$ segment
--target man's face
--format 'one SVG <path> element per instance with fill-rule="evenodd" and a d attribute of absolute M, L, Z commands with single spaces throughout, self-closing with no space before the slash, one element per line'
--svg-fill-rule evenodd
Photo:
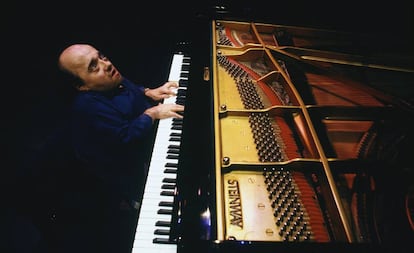
<path fill-rule="evenodd" d="M 103 91 L 112 89 L 118 86 L 122 80 L 122 76 L 118 71 L 106 57 L 92 46 L 83 44 L 77 44 L 69 47 L 62 52 L 60 59 L 61 64 L 71 72 L 81 78 L 85 83 L 77 88 L 80 90 L 90 90 Z"/>

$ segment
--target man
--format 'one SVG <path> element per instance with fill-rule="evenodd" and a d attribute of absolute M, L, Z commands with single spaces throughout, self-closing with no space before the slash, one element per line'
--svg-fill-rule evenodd
<path fill-rule="evenodd" d="M 89 245 L 91 250 L 96 250 L 94 240 L 105 245 L 98 250 L 107 250 L 112 247 L 118 252 L 122 252 L 120 248 L 130 246 L 126 240 L 117 242 L 116 237 L 122 237 L 121 226 L 123 217 L 128 216 L 131 221 L 131 212 L 137 214 L 142 195 L 146 176 L 146 158 L 148 158 L 154 121 L 170 117 L 181 118 L 184 106 L 176 104 L 169 104 L 157 103 L 163 99 L 174 95 L 178 84 L 174 82 L 167 82 L 159 87 L 152 89 L 137 85 L 124 77 L 111 62 L 108 58 L 91 45 L 85 44 L 74 44 L 64 49 L 59 56 L 58 65 L 63 72 L 72 76 L 71 83 L 78 92 L 73 102 L 71 125 L 71 141 L 74 152 L 81 168 L 87 177 L 86 183 L 79 183 L 86 191 L 79 194 L 84 199 L 79 217 L 82 222 L 91 223 L 88 228 L 93 229 L 98 229 L 98 234 L 89 233 L 84 227 L 78 229 L 83 230 L 85 234 L 83 239 L 81 234 L 75 233 L 77 237 L 73 239 L 86 244 L 84 248 Z M 106 222 L 114 226 L 100 224 Z M 129 224 L 130 233 L 133 224 Z M 73 225 L 73 218 L 69 225 Z M 74 223 L 82 223 L 75 220 Z M 65 228 L 65 232 L 71 230 Z M 64 245 L 70 245 L 69 241 Z"/>

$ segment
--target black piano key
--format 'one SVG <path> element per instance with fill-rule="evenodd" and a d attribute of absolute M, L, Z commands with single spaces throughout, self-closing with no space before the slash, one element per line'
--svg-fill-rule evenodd
<path fill-rule="evenodd" d="M 177 133 L 173 132 L 170 134 L 170 139 L 174 139 L 176 141 L 180 141 L 181 139 L 181 133 Z M 175 127 L 181 127 L 179 126 L 174 126 L 172 124 L 170 129 L 173 129 Z"/>
<path fill-rule="evenodd" d="M 174 178 L 165 178 L 161 181 L 164 183 L 174 183 L 172 184 L 176 183 L 176 179 Z"/>
<path fill-rule="evenodd" d="M 185 72 L 181 72 L 180 74 L 180 78 L 188 78 L 189 77 L 189 73 Z"/>
<path fill-rule="evenodd" d="M 185 80 L 181 79 L 179 82 L 179 86 L 183 87 L 187 87 L 188 85 L 188 84 L 187 80 Z"/>
<path fill-rule="evenodd" d="M 190 67 L 190 65 L 185 65 L 185 64 L 181 66 L 181 70 L 184 71 L 189 71 Z"/>
<path fill-rule="evenodd" d="M 166 162 L 165 167 L 172 168 L 178 168 L 178 164 L 176 163 L 167 163 Z"/>
<path fill-rule="evenodd" d="M 159 204 L 159 206 L 172 207 L 173 206 L 173 202 L 167 201 L 160 201 Z"/>
<path fill-rule="evenodd" d="M 167 147 L 170 149 L 180 149 L 180 145 L 171 144 Z"/>
<path fill-rule="evenodd" d="M 186 94 L 186 90 L 184 89 L 178 89 L 177 92 L 177 97 L 180 97 L 184 96 L 184 98 Z"/>
<path fill-rule="evenodd" d="M 166 158 L 169 159 L 177 159 L 178 160 L 179 159 L 179 155 L 175 155 L 169 154 L 169 156 L 168 154 Z"/>
<path fill-rule="evenodd" d="M 170 169 L 165 169 L 163 172 L 167 174 L 177 174 L 177 169 L 172 169 L 168 168 Z"/>
<path fill-rule="evenodd" d="M 169 221 L 157 221 L 155 224 L 155 226 L 164 227 L 169 227 L 171 226 L 171 222 Z"/>
<path fill-rule="evenodd" d="M 153 241 L 153 243 L 160 244 L 175 244 L 175 242 L 165 238 L 154 238 Z"/>
<path fill-rule="evenodd" d="M 185 99 L 181 98 L 176 98 L 176 102 L 174 103 L 179 104 L 184 104 L 185 103 Z"/>
<path fill-rule="evenodd" d="M 167 184 L 163 184 L 161 187 L 161 189 L 175 189 L 175 185 Z"/>
<path fill-rule="evenodd" d="M 181 122 L 174 122 L 173 120 L 172 125 L 173 126 L 181 126 L 184 124 Z"/>
<path fill-rule="evenodd" d="M 175 125 L 182 125 L 183 124 L 183 120 L 182 119 L 174 118 L 173 117 L 172 124 Z"/>
<path fill-rule="evenodd" d="M 173 213 L 174 212 L 170 209 L 159 209 L 157 212 L 157 214 L 163 214 L 172 215 Z"/>
<path fill-rule="evenodd" d="M 167 150 L 167 153 L 170 154 L 179 154 L 180 152 L 180 150 L 174 149 L 171 149 Z"/>
<path fill-rule="evenodd" d="M 175 101 L 176 104 L 185 104 L 186 100 L 186 98 L 184 97 L 177 97 Z"/>
<path fill-rule="evenodd" d="M 161 191 L 160 195 L 165 196 L 175 196 L 175 195 L 174 191 Z"/>
<path fill-rule="evenodd" d="M 174 125 L 170 128 L 173 130 L 182 130 L 182 126 L 180 125 L 174 126 Z"/>
<path fill-rule="evenodd" d="M 156 229 L 154 232 L 154 234 L 159 235 L 168 235 L 170 234 L 170 230 L 168 229 Z"/>
<path fill-rule="evenodd" d="M 181 140 L 181 138 L 179 137 L 173 137 L 169 138 L 169 141 L 175 141 L 180 142 Z"/>

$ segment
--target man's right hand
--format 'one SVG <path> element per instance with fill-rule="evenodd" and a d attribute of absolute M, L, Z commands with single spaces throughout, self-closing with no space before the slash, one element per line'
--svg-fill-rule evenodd
<path fill-rule="evenodd" d="M 144 113 L 150 116 L 153 120 L 157 119 L 172 118 L 170 117 L 177 118 L 183 118 L 182 114 L 179 113 L 184 111 L 184 105 L 174 104 L 170 103 L 172 104 L 159 104 L 150 108 L 147 109 Z"/>

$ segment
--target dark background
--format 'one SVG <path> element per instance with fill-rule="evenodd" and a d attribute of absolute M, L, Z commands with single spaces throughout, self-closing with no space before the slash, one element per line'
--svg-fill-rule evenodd
<path fill-rule="evenodd" d="M 256 0 L 246 1 L 176 1 L 49 1 L 45 4 L 41 1 L 15 1 L 1 8 L 2 51 L 1 105 L 1 141 L 2 145 L 1 174 L 1 185 L 6 188 L 2 191 L 6 195 L 2 203 L 7 206 L 14 202 L 13 197 L 22 195 L 15 193 L 22 189 L 29 191 L 18 178 L 25 173 L 23 165 L 29 163 L 47 141 L 64 125 L 68 115 L 67 111 L 72 95 L 72 90 L 60 83 L 58 71 L 56 65 L 59 52 L 71 43 L 83 42 L 92 44 L 105 53 L 123 74 L 138 83 L 150 86 L 156 86 L 166 81 L 171 58 L 178 42 L 191 40 L 200 30 L 193 21 L 197 19 L 210 17 L 214 11 L 213 6 L 218 5 L 226 7 L 228 17 L 242 21 L 268 22 L 276 24 L 312 27 L 376 35 L 371 47 L 378 51 L 387 50 L 413 58 L 414 32 L 414 8 L 411 0 L 377 1 L 350 0 L 344 1 L 275 1 Z M 209 48 L 199 48 L 201 53 Z"/>
<path fill-rule="evenodd" d="M 3 114 L 3 124 L 7 150 L 20 157 L 20 150 L 30 139 L 47 132 L 59 118 L 66 116 L 65 109 L 71 97 L 71 90 L 59 83 L 59 73 L 56 66 L 57 57 L 62 49 L 71 43 L 80 42 L 91 43 L 106 54 L 124 75 L 137 82 L 150 86 L 158 85 L 166 80 L 171 57 L 177 42 L 191 40 L 200 29 L 192 22 L 195 18 L 211 16 L 215 5 L 225 6 L 228 12 L 226 16 L 243 21 L 270 22 L 276 24 L 314 27 L 376 35 L 377 39 L 371 43 L 373 48 L 392 50 L 412 57 L 414 44 L 414 8 L 411 0 L 380 1 L 363 1 L 359 0 L 337 1 L 301 1 L 297 0 L 283 1 L 247 0 L 235 1 L 124 1 L 52 1 L 45 3 L 38 1 L 16 1 L 1 9 L 3 61 L 2 108 L 6 110 Z"/>

